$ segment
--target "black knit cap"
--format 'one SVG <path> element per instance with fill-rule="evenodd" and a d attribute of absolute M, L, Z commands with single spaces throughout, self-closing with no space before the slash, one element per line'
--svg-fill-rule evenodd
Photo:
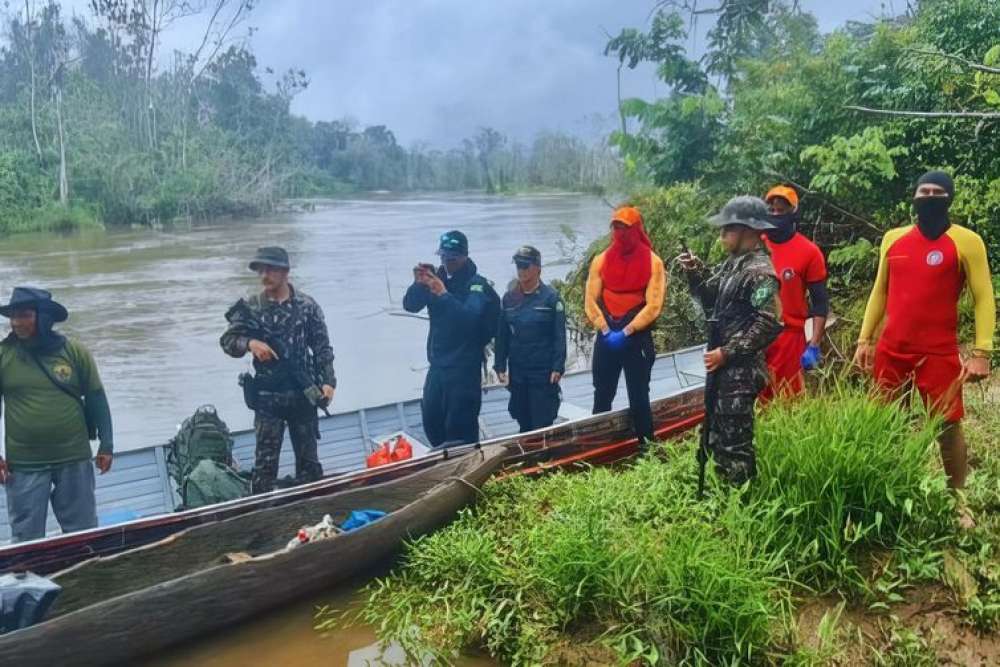
<path fill-rule="evenodd" d="M 917 187 L 926 184 L 932 184 L 937 185 L 945 189 L 948 194 L 949 199 L 953 199 L 955 190 L 954 183 L 950 175 L 946 172 L 934 170 L 936 171 L 929 171 L 922 176 L 917 182 Z"/>

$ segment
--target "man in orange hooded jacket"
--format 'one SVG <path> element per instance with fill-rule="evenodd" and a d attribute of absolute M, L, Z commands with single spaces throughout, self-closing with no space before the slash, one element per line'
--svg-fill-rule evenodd
<path fill-rule="evenodd" d="M 651 328 L 661 312 L 666 292 L 666 280 L 663 262 L 652 250 L 651 243 L 644 229 L 642 216 L 636 208 L 627 206 L 615 211 L 612 217 L 612 241 L 609 248 L 595 257 L 591 262 L 585 296 L 585 308 L 588 318 L 598 333 L 595 343 L 592 362 L 593 381 L 595 390 L 593 414 L 610 411 L 617 391 L 620 374 L 624 371 L 633 425 L 641 447 L 654 436 L 649 394 L 649 384 L 655 356 Z"/>

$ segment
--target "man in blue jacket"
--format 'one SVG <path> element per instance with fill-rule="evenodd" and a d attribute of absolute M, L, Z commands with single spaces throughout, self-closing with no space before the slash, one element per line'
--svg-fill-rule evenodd
<path fill-rule="evenodd" d="M 517 270 L 517 278 L 503 298 L 497 335 L 494 368 L 501 382 L 507 385 L 510 392 L 509 412 L 518 422 L 522 433 L 549 426 L 555 421 L 561 401 L 559 382 L 565 370 L 566 350 L 566 317 L 563 301 L 555 290 L 541 281 L 541 253 L 533 246 L 522 246 L 513 257 Z"/>
<path fill-rule="evenodd" d="M 432 447 L 438 447 L 446 443 L 473 443 L 479 440 L 478 418 L 481 405 L 481 368 L 484 361 L 484 348 L 494 336 L 500 308 L 500 300 L 489 281 L 477 273 L 476 265 L 468 256 L 468 240 L 461 231 L 451 231 L 441 236 L 438 253 L 443 264 L 436 269 L 430 264 L 419 264 L 413 269 L 414 281 L 403 298 L 403 308 L 413 314 L 427 308 L 430 318 L 427 351 L 430 367 L 425 380 L 422 401 L 423 428 Z"/>

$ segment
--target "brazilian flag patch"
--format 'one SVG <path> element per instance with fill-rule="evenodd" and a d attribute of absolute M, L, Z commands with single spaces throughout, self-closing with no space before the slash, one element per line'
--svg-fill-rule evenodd
<path fill-rule="evenodd" d="M 481 284 L 475 284 L 470 287 L 470 292 L 483 292 L 484 290 L 483 285 Z"/>
<path fill-rule="evenodd" d="M 752 294 L 751 299 L 751 305 L 755 308 L 759 308 L 765 304 L 773 298 L 776 291 L 773 282 L 768 280 L 757 287 Z"/>

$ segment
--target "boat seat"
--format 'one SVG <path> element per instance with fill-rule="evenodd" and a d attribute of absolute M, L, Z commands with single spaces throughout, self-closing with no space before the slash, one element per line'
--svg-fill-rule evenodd
<path fill-rule="evenodd" d="M 696 383 L 701 383 L 705 381 L 706 377 L 706 373 L 703 371 L 701 372 L 689 370 L 679 370 L 679 374 L 687 380 L 690 380 Z"/>

